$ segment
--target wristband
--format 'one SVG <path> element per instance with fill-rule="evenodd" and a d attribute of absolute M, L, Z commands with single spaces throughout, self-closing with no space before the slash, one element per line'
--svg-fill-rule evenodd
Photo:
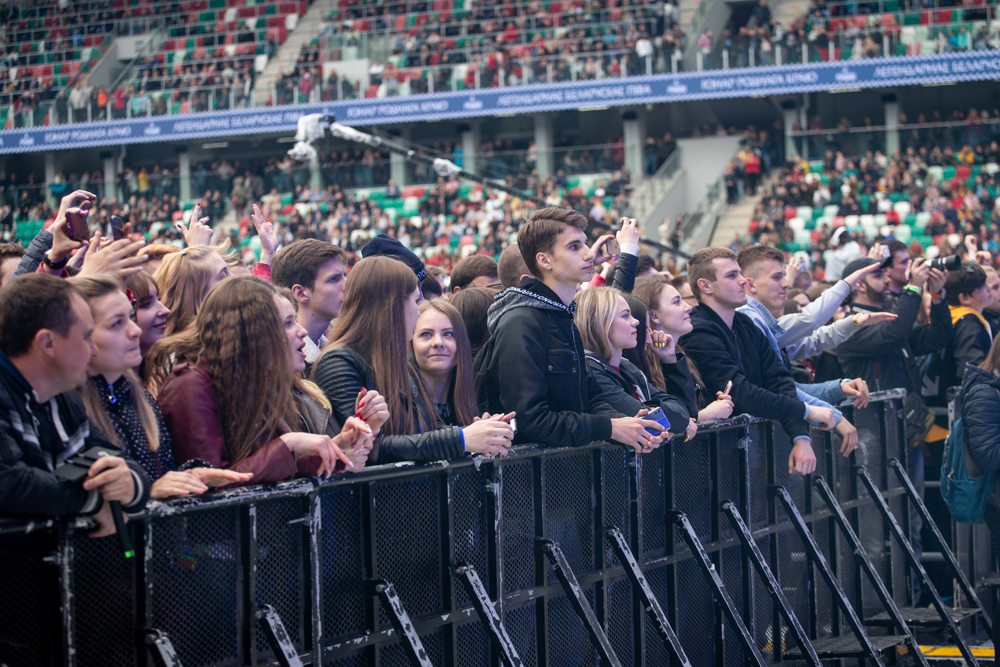
<path fill-rule="evenodd" d="M 913 292 L 918 295 L 922 294 L 921 293 L 921 288 L 917 287 L 917 286 L 909 284 L 908 284 L 904 286 L 904 290 L 909 290 Z"/>
<path fill-rule="evenodd" d="M 52 261 L 47 253 L 42 257 L 42 262 L 48 267 L 53 270 L 60 270 L 64 268 L 68 263 L 69 259 L 69 255 L 65 256 L 62 260 L 55 262 Z"/>
<path fill-rule="evenodd" d="M 857 313 L 852 316 L 852 322 L 855 327 L 859 327 L 861 326 L 858 322 L 858 318 L 860 317 L 861 313 Z"/>

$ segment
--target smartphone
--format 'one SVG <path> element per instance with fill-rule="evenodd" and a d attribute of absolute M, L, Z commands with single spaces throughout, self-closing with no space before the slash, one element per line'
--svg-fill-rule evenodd
<path fill-rule="evenodd" d="M 113 215 L 111 217 L 111 225 L 112 239 L 115 241 L 122 239 L 126 237 L 125 230 L 125 224 L 119 216 Z"/>
<path fill-rule="evenodd" d="M 89 227 L 87 223 L 87 214 L 89 214 L 89 208 L 83 213 L 67 212 L 68 229 L 69 239 L 77 241 L 85 241 L 89 239 Z M 74 201 L 72 205 L 75 208 L 87 203 L 87 199 Z"/>
<path fill-rule="evenodd" d="M 616 239 L 611 239 L 602 246 L 601 255 L 605 257 L 608 257 L 620 255 L 620 246 Z"/>
<path fill-rule="evenodd" d="M 657 407 L 650 410 L 648 414 L 642 419 L 658 422 L 664 429 L 664 431 L 669 430 L 671 424 L 663 412 L 661 408 Z M 652 429 L 645 429 L 650 433 L 654 435 L 661 435 Z"/>

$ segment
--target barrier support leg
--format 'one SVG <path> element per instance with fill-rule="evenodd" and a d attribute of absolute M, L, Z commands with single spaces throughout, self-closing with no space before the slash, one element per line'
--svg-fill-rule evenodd
<path fill-rule="evenodd" d="M 692 667 L 686 654 L 663 609 L 648 583 L 628 545 L 627 539 L 618 528 L 611 528 L 607 532 L 619 561 L 623 566 L 632 584 L 633 591 L 640 599 L 648 617 L 670 653 L 672 661 L 683 667 Z"/>
<path fill-rule="evenodd" d="M 963 657 L 970 666 L 978 667 L 978 663 L 964 639 L 959 626 L 955 619 L 946 607 L 909 542 L 874 482 L 863 467 L 855 466 L 854 472 L 865 486 L 875 505 L 889 525 L 890 529 L 903 551 L 912 568 L 917 572 L 921 580 L 921 584 L 930 594 L 933 605 L 944 624 L 949 627 L 956 643 Z M 947 546 L 942 542 L 942 550 L 947 550 Z M 922 506 L 918 496 L 915 501 Z"/>
<path fill-rule="evenodd" d="M 907 643 L 922 667 L 927 667 L 927 662 L 912 631 L 868 558 L 858 537 L 848 521 L 846 516 L 836 500 L 833 492 L 821 476 L 814 476 L 813 481 L 814 485 L 827 505 L 842 533 L 848 541 L 860 567 L 865 573 L 875 590 L 886 612 L 887 617 L 894 623 L 897 629 L 908 637 Z"/>
<path fill-rule="evenodd" d="M 256 619 L 261 626 L 270 645 L 281 667 L 303 667 L 303 664 L 280 617 L 274 608 L 269 605 L 261 605 L 256 613 Z"/>
<path fill-rule="evenodd" d="M 490 599 L 482 582 L 473 566 L 469 564 L 461 563 L 453 569 L 453 574 L 461 579 L 486 630 L 490 634 L 494 650 L 497 654 L 503 667 L 519 667 L 523 665 L 495 607 Z"/>
<path fill-rule="evenodd" d="M 706 553 L 702 544 L 685 514 L 681 512 L 667 511 L 668 517 L 680 530 L 682 536 L 694 556 L 695 562 L 701 570 L 725 616 L 736 629 L 739 638 L 744 650 L 744 658 L 747 663 L 759 667 L 765 667 L 766 663 L 763 658 L 735 605 L 728 593 L 720 575 Z"/>
<path fill-rule="evenodd" d="M 969 603 L 977 610 L 981 621 L 988 634 L 992 635 L 992 618 L 985 610 L 964 572 L 959 565 L 953 553 L 945 541 L 939 529 L 909 478 L 905 469 L 898 459 L 892 458 L 888 463 L 896 472 L 897 476 L 905 489 L 910 502 L 914 503 L 923 518 L 924 525 L 929 526 L 938 542 L 942 552 Z"/>
<path fill-rule="evenodd" d="M 144 642 L 151 656 L 156 667 L 182 667 L 182 664 L 167 634 L 159 630 L 153 629 L 144 631 L 143 636 Z"/>
<path fill-rule="evenodd" d="M 791 606 L 769 567 L 763 554 L 759 549 L 750 532 L 739 513 L 737 507 L 731 502 L 727 501 L 722 504 L 722 511 L 727 515 L 753 565 L 760 575 L 772 598 L 777 604 L 790 627 L 793 637 L 800 648 L 804 659 L 816 667 L 821 667 L 822 663 L 800 622 L 794 614 Z M 775 631 L 774 635 L 779 636 Z"/>
<path fill-rule="evenodd" d="M 814 540 L 794 502 L 783 486 L 770 486 L 769 493 L 780 501 L 786 514 L 790 520 L 813 561 L 818 568 L 832 595 L 845 615 L 855 636 L 856 642 L 849 645 L 841 639 L 842 645 L 839 657 L 857 657 L 859 650 L 861 657 L 869 659 L 881 667 L 883 663 L 878 654 L 880 650 L 903 643 L 900 637 L 878 637 L 878 648 L 866 632 L 860 619 L 851 605 L 846 595 L 834 577 L 828 563 Z M 883 641 L 894 640 L 885 646 Z M 824 655 L 825 659 L 832 656 Z"/>
<path fill-rule="evenodd" d="M 565 591 L 568 598 L 588 633 L 595 648 L 601 657 L 602 661 L 613 667 L 622 667 L 607 637 L 565 557 L 558 543 L 553 540 L 538 538 L 535 545 L 544 553 L 555 571 Z"/>
<path fill-rule="evenodd" d="M 396 632 L 399 636 L 402 644 L 414 667 L 434 667 L 405 609 L 392 584 L 383 579 L 366 580 L 366 585 L 369 594 L 378 596 L 384 607 Z"/>

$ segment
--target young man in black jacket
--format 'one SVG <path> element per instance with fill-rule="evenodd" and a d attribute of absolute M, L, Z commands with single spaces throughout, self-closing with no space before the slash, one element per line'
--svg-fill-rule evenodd
<path fill-rule="evenodd" d="M 747 315 L 736 311 L 746 303 L 746 280 L 742 277 L 736 254 L 725 248 L 707 248 L 696 252 L 688 262 L 688 280 L 700 304 L 691 311 L 692 331 L 681 338 L 680 345 L 695 362 L 709 394 L 723 390 L 732 381 L 731 395 L 735 406 L 734 412 L 780 421 L 793 444 L 788 463 L 789 473 L 810 474 L 816 469 L 816 458 L 811 446 L 808 419 L 828 429 L 834 426 L 833 412 L 829 408 L 805 405 L 797 396 L 793 377 L 764 335 Z"/>
<path fill-rule="evenodd" d="M 579 285 L 592 279 L 595 252 L 586 245 L 585 217 L 568 209 L 545 208 L 534 211 L 519 231 L 517 243 L 527 267 L 535 278 L 523 278 L 517 287 L 509 288 L 498 294 L 488 313 L 488 327 L 493 335 L 475 359 L 475 386 L 479 408 L 494 414 L 517 413 L 517 428 L 514 444 L 539 443 L 560 447 L 583 445 L 600 440 L 614 440 L 643 452 L 661 444 L 661 436 L 647 432 L 647 427 L 658 433 L 664 429 L 655 422 L 635 417 L 624 417 L 602 399 L 600 388 L 588 372 L 582 342 L 573 321 L 574 297 Z"/>
<path fill-rule="evenodd" d="M 94 446 L 117 452 L 99 431 L 92 428 L 76 388 L 87 381 L 87 368 L 94 349 L 91 337 L 94 325 L 87 301 L 67 281 L 49 275 L 31 274 L 20 277 L 0 292 L 0 515 L 24 514 L 57 516 L 92 515 L 99 525 L 96 537 L 115 533 L 109 501 L 119 501 L 125 511 L 137 511 L 145 505 L 151 484 L 141 465 L 111 454 L 94 462 L 82 484 L 62 483 L 53 471 L 71 457 Z"/>
<path fill-rule="evenodd" d="M 937 380 L 937 396 L 928 399 L 933 405 L 946 406 L 948 388 L 960 386 L 968 363 L 976 367 L 984 361 L 993 343 L 993 330 L 985 316 L 985 309 L 993 303 L 993 295 L 987 283 L 987 272 L 977 264 L 966 262 L 959 270 L 948 273 L 945 285 L 946 296 L 954 329 L 953 338 L 946 348 L 934 355 L 929 374 Z"/>

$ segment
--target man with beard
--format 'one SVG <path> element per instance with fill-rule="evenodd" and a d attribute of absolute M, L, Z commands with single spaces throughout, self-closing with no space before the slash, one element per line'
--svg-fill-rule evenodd
<path fill-rule="evenodd" d="M 862 378 L 873 391 L 905 388 L 907 392 L 904 408 L 908 474 L 922 498 L 925 483 L 923 440 L 935 420 L 921 396 L 922 376 L 915 358 L 947 347 L 953 338 L 952 319 L 944 288 L 947 272 L 933 268 L 921 257 L 909 262 L 906 272 L 906 283 L 895 305 L 896 319 L 865 328 L 839 346 L 838 357 L 845 376 Z M 886 311 L 891 303 L 890 278 L 886 271 L 880 269 L 865 277 L 852 293 L 852 310 L 854 319 L 865 313 Z M 932 299 L 930 324 L 914 326 L 922 303 L 922 291 L 926 288 Z M 921 548 L 920 542 L 921 516 L 915 509 L 911 508 L 910 516 L 912 545 L 919 555 Z M 842 271 L 845 276 L 878 261 L 869 257 L 851 261 Z M 914 578 L 915 595 L 920 592 L 919 580 Z"/>

